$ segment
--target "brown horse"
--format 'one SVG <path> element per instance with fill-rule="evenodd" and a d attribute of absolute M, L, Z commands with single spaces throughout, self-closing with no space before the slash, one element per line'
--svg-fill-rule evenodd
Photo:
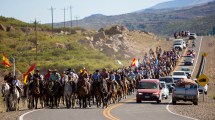
<path fill-rule="evenodd" d="M 115 80 L 114 81 L 108 80 L 107 81 L 108 91 L 109 95 L 110 95 L 108 99 L 109 99 L 109 103 L 111 103 L 112 100 L 112 103 L 116 103 L 117 97 L 117 92 L 118 86 Z"/>
<path fill-rule="evenodd" d="M 122 96 L 125 100 L 127 98 L 128 90 L 128 85 L 127 78 L 125 76 L 122 80 L 122 86 L 123 94 L 122 95 L 124 96 Z"/>
<path fill-rule="evenodd" d="M 40 80 L 36 78 L 37 79 L 33 79 L 35 80 L 31 83 L 31 92 L 30 101 L 31 105 L 30 103 L 30 108 L 34 108 L 34 106 L 36 110 L 37 109 L 38 99 L 40 99 L 40 103 L 42 108 L 44 107 L 43 100 L 43 85 Z M 34 104 L 35 101 L 35 106 Z"/>

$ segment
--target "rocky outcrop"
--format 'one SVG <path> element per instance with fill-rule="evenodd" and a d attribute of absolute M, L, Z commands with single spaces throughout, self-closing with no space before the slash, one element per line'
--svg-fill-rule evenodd
<path fill-rule="evenodd" d="M 117 25 L 112 27 L 108 30 L 105 30 L 105 34 L 107 35 L 111 35 L 122 34 L 129 31 L 126 27 Z"/>

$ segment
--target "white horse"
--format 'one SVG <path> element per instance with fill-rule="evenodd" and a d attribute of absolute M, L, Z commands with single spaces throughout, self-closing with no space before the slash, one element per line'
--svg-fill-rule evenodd
<path fill-rule="evenodd" d="M 70 80 L 66 82 L 64 88 L 64 97 L 66 101 L 66 105 L 68 109 L 71 108 L 72 105 L 72 108 L 75 108 L 75 104 L 76 104 L 75 98 L 76 98 L 73 86 L 74 86 L 73 83 L 74 85 L 73 81 Z"/>
<path fill-rule="evenodd" d="M 8 83 L 3 83 L 2 86 L 2 93 L 4 97 L 6 104 L 6 110 L 7 112 L 10 111 L 16 110 L 15 111 L 19 110 L 19 106 L 20 94 L 15 85 L 14 87 L 12 87 L 10 92 L 10 85 L 9 87 Z"/>

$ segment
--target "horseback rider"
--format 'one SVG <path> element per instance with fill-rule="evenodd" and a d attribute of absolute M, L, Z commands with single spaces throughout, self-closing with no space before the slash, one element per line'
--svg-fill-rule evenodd
<path fill-rule="evenodd" d="M 99 70 L 97 70 L 93 73 L 92 78 L 93 81 L 98 81 L 100 77 L 100 75 Z"/>
<path fill-rule="evenodd" d="M 7 82 L 10 87 L 10 94 L 12 91 L 11 92 L 12 88 L 11 90 L 12 87 L 12 82 L 14 78 L 13 77 L 10 71 L 6 76 L 5 74 L 4 81 L 6 82 L 6 84 Z M 4 95 L 1 96 L 4 97 Z"/>
<path fill-rule="evenodd" d="M 49 80 L 51 82 L 59 82 L 61 78 L 60 74 L 57 72 L 57 69 L 54 69 L 51 74 Z"/>
<path fill-rule="evenodd" d="M 87 89 L 90 90 L 89 76 L 86 68 L 84 68 L 82 72 L 81 72 L 79 76 L 78 82 L 77 85 L 78 83 L 78 88 L 76 89 L 78 89 L 82 86 L 87 86 Z M 85 85 L 85 83 L 86 83 L 86 84 Z"/>
<path fill-rule="evenodd" d="M 44 80 L 45 84 L 47 84 L 50 78 L 52 70 L 51 72 L 51 69 L 48 69 L 47 74 L 46 72 Z"/>
<path fill-rule="evenodd" d="M 111 81 L 112 86 L 112 90 L 113 92 L 115 88 L 114 83 L 118 86 L 118 82 L 117 84 L 115 77 L 115 72 L 113 71 L 110 72 L 110 76 L 109 80 Z"/>
<path fill-rule="evenodd" d="M 119 71 L 116 71 L 115 78 L 116 81 L 119 85 L 119 87 L 122 87 L 121 81 L 122 79 L 121 78 L 121 74 L 120 76 Z"/>
<path fill-rule="evenodd" d="M 14 78 L 12 81 L 12 85 L 14 85 L 16 87 L 20 94 L 22 93 L 21 90 L 21 86 L 22 86 L 20 82 L 15 75 Z"/>
<path fill-rule="evenodd" d="M 68 74 L 67 76 L 65 71 L 63 71 L 61 75 L 60 83 L 64 86 L 65 84 L 69 79 L 68 78 Z"/>
<path fill-rule="evenodd" d="M 195 40 L 193 40 L 192 43 L 192 47 L 195 47 Z"/>

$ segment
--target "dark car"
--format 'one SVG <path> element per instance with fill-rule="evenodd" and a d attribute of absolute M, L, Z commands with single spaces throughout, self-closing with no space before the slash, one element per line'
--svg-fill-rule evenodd
<path fill-rule="evenodd" d="M 140 81 L 137 88 L 136 101 L 137 103 L 141 103 L 143 101 L 157 101 L 155 102 L 160 103 L 162 98 L 162 96 L 161 92 L 162 88 L 160 83 L 158 79 L 144 79 Z"/>
<path fill-rule="evenodd" d="M 184 65 L 193 65 L 194 61 L 193 57 L 191 56 L 186 56 L 184 60 Z"/>

